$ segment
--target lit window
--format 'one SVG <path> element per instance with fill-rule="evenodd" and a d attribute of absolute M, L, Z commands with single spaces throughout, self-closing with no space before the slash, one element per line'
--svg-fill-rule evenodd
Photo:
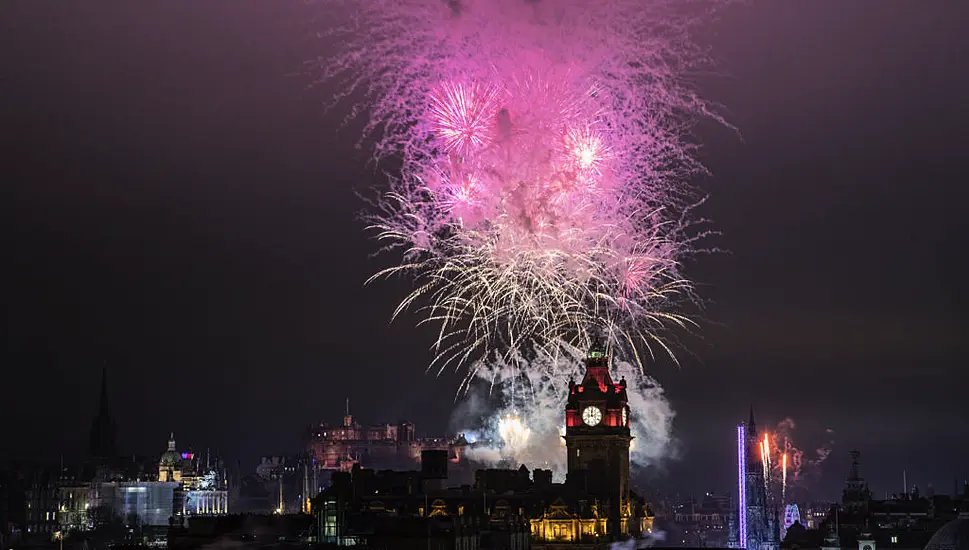
<path fill-rule="evenodd" d="M 891 535 L 891 543 L 893 544 L 897 544 L 898 542 L 898 537 L 893 535 L 892 537 Z"/>

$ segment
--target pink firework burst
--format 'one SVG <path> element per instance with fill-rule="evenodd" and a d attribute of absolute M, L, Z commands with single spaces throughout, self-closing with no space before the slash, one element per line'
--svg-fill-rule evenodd
<path fill-rule="evenodd" d="M 444 83 L 431 94 L 428 115 L 431 125 L 431 131 L 440 138 L 446 151 L 458 153 L 462 157 L 488 144 L 493 137 L 494 123 L 500 108 L 500 89 L 475 83 L 463 84 Z"/>
<path fill-rule="evenodd" d="M 336 102 L 362 95 L 365 99 L 354 112 L 369 113 L 366 135 L 376 139 L 376 160 L 394 155 L 401 165 L 371 222 L 381 243 L 401 251 L 401 262 L 375 276 L 407 272 L 417 283 L 396 312 L 414 307 L 439 328 L 436 365 L 467 365 L 472 376 L 496 355 L 518 352 L 555 354 L 589 340 L 589 329 L 604 330 L 622 344 L 616 351 L 642 363 L 640 352 L 656 345 L 669 352 L 661 334 L 668 325 L 687 325 L 679 304 L 693 299 L 692 286 L 682 272 L 682 261 L 693 254 L 698 237 L 688 213 L 695 200 L 688 181 L 703 170 L 687 137 L 694 118 L 706 115 L 723 122 L 682 78 L 706 59 L 689 39 L 691 28 L 727 0 L 556 0 L 321 0 L 331 14 L 342 11 L 346 22 L 324 31 L 342 49 L 324 60 L 324 78 L 341 86 Z"/>
<path fill-rule="evenodd" d="M 563 167 L 566 171 L 574 171 L 578 173 L 578 179 L 590 186 L 595 186 L 599 184 L 602 176 L 603 165 L 609 155 L 609 149 L 600 133 L 588 125 L 576 128 L 570 128 L 566 130 L 564 137 L 563 151 L 565 155 Z"/>

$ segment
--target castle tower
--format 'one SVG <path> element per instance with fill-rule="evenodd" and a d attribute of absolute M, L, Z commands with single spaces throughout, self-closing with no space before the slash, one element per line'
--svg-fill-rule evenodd
<path fill-rule="evenodd" d="M 107 387 L 107 372 L 105 366 L 102 370 L 99 405 L 98 411 L 93 421 L 90 436 L 90 454 L 93 459 L 100 461 L 105 461 L 114 459 L 118 456 L 115 441 L 115 426 L 110 414 Z"/>
<path fill-rule="evenodd" d="M 570 380 L 566 409 L 567 483 L 581 486 L 584 491 L 607 508 L 609 521 L 608 534 L 613 537 L 628 530 L 623 518 L 628 516 L 629 498 L 629 447 L 632 439 L 629 426 L 630 421 L 625 378 L 615 384 L 610 376 L 610 354 L 605 344 L 599 340 L 591 347 L 586 362 L 586 371 L 580 385 Z"/>

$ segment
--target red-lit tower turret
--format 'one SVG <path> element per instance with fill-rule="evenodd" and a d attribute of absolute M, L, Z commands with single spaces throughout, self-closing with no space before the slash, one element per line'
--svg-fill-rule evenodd
<path fill-rule="evenodd" d="M 570 381 L 566 411 L 566 441 L 568 456 L 568 482 L 585 485 L 584 489 L 608 508 L 610 534 L 620 533 L 620 519 L 629 501 L 629 447 L 632 439 L 629 426 L 630 419 L 625 378 L 615 384 L 610 374 L 611 355 L 607 346 L 601 341 L 596 341 L 590 349 L 586 362 L 586 371 L 580 385 Z"/>

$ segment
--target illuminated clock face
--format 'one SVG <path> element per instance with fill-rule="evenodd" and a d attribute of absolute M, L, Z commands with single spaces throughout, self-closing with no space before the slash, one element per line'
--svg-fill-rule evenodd
<path fill-rule="evenodd" d="M 622 410 L 622 425 L 627 427 L 628 423 L 628 413 L 626 408 L 624 407 Z"/>
<path fill-rule="evenodd" d="M 864 544 L 863 550 L 872 550 L 872 546 L 867 544 L 865 546 Z"/>
<path fill-rule="evenodd" d="M 584 423 L 589 426 L 596 426 L 601 422 L 602 418 L 602 414 L 599 408 L 594 406 L 589 406 L 584 409 L 582 414 L 582 418 Z"/>

